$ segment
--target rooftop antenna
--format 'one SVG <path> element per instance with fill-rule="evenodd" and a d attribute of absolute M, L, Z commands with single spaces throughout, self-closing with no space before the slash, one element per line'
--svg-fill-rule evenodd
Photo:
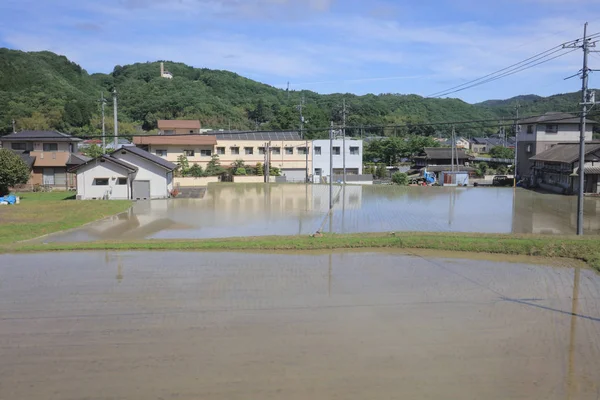
<path fill-rule="evenodd" d="M 288 80 L 287 85 L 286 91 L 287 95 L 287 99 L 289 100 L 289 95 L 290 83 Z"/>

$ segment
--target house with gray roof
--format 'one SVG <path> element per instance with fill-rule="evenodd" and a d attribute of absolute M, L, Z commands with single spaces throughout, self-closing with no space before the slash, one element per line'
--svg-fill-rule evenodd
<path fill-rule="evenodd" d="M 83 200 L 94 199 L 125 199 L 144 200 L 166 198 L 170 197 L 173 189 L 173 173 L 177 165 L 168 161 L 163 158 L 134 146 L 125 146 L 109 154 L 105 154 L 94 159 L 90 159 L 70 169 L 70 172 L 77 174 L 77 199 Z"/>
<path fill-rule="evenodd" d="M 559 143 L 549 149 L 534 156 L 529 160 L 533 163 L 532 174 L 532 184 L 537 187 L 559 193 L 570 194 L 577 193 L 579 186 L 579 143 Z M 600 141 L 591 141 L 586 143 L 585 151 L 584 188 L 584 193 L 596 194 L 600 194 Z"/>
<path fill-rule="evenodd" d="M 580 118 L 573 114 L 558 112 L 548 112 L 542 115 L 520 119 L 517 140 L 517 175 L 532 184 L 534 162 L 531 158 L 550 149 L 555 145 L 562 143 L 578 143 L 580 136 Z M 593 128 L 596 122 L 588 119 L 586 123 L 585 141 L 592 140 L 593 132 Z"/>

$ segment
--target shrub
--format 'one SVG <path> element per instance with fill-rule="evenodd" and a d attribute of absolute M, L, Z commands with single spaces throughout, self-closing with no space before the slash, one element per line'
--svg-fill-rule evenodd
<path fill-rule="evenodd" d="M 20 156 L 12 151 L 7 149 L 0 149 L 0 195 L 9 194 L 9 188 L 22 184 L 26 184 L 29 179 L 30 171 L 26 163 L 22 160 Z"/>
<path fill-rule="evenodd" d="M 202 167 L 195 163 L 189 168 L 188 173 L 188 175 L 192 177 L 200 177 L 204 176 L 204 172 L 202 168 Z"/>
<path fill-rule="evenodd" d="M 247 173 L 246 169 L 244 167 L 240 167 L 236 169 L 234 175 L 246 175 Z"/>
<path fill-rule="evenodd" d="M 392 182 L 395 184 L 404 186 L 408 185 L 408 175 L 405 173 L 399 172 L 397 172 L 392 175 Z"/>

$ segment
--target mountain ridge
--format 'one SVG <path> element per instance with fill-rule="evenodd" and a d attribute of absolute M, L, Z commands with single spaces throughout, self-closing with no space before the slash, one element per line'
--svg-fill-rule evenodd
<path fill-rule="evenodd" d="M 320 94 L 308 90 L 288 91 L 249 79 L 230 71 L 195 68 L 179 62 L 163 61 L 166 67 L 174 76 L 173 80 L 159 77 L 160 61 L 115 66 L 111 74 L 90 73 L 67 58 L 48 51 L 30 52 L 0 48 L 0 134 L 10 133 L 14 118 L 18 129 L 55 129 L 83 136 L 91 136 L 100 134 L 100 92 L 109 98 L 111 89 L 116 86 L 118 94 L 120 129 L 122 133 L 135 133 L 142 129 L 149 132 L 155 131 L 157 119 L 199 119 L 204 127 L 230 129 L 297 129 L 300 121 L 298 106 L 304 97 L 303 113 L 308 136 L 327 136 L 326 128 L 332 119 L 338 124 L 342 118 L 341 104 L 345 98 L 348 109 L 347 125 L 352 126 L 409 125 L 408 129 L 378 128 L 366 128 L 364 133 L 378 135 L 408 133 L 447 135 L 451 126 L 440 126 L 425 128 L 413 126 L 424 123 L 441 123 L 451 121 L 470 121 L 514 118 L 514 105 L 519 101 L 522 116 L 538 114 L 548 111 L 575 111 L 579 102 L 577 92 L 543 97 L 532 94 L 517 96 L 504 100 L 492 100 L 471 104 L 455 98 L 436 99 L 410 94 L 393 94 L 389 93 L 360 95 L 348 93 Z M 471 136 L 495 133 L 498 128 L 496 123 L 470 124 L 456 127 L 460 134 Z M 107 131 L 112 131 L 112 110 L 111 99 L 107 99 Z M 356 128 L 348 134 L 360 134 Z"/>

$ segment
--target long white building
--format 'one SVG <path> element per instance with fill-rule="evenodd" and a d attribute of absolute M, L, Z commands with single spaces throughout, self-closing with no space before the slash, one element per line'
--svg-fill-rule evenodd
<path fill-rule="evenodd" d="M 335 139 L 332 144 L 329 140 L 314 140 L 312 148 L 312 161 L 313 167 L 312 172 L 313 178 L 313 182 L 318 183 L 330 180 L 330 156 L 332 150 L 333 152 L 333 175 L 343 175 L 344 159 L 344 152 L 345 154 L 346 175 L 362 175 L 363 171 L 363 141 L 349 138 L 346 138 L 345 142 L 341 139 Z"/>

